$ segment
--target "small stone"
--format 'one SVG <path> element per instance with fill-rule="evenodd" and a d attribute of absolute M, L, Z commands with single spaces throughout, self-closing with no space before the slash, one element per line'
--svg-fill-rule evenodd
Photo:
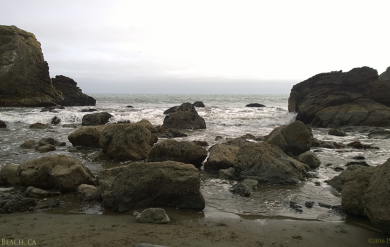
<path fill-rule="evenodd" d="M 316 186 L 320 186 L 322 184 L 320 182 L 316 182 L 314 183 Z"/>
<path fill-rule="evenodd" d="M 150 223 L 161 224 L 165 224 L 170 222 L 170 220 L 164 209 L 158 208 L 149 208 L 147 209 L 146 209 L 141 213 L 136 216 L 136 222 L 141 223 Z"/>
<path fill-rule="evenodd" d="M 312 208 L 314 204 L 314 201 L 307 201 L 306 200 L 305 205 L 307 208 Z"/>
<path fill-rule="evenodd" d="M 320 207 L 331 208 L 331 205 L 319 202 L 318 204 Z"/>

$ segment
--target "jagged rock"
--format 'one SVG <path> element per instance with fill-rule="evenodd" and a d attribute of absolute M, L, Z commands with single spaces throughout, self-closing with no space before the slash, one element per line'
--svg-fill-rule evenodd
<path fill-rule="evenodd" d="M 374 168 L 365 168 L 372 170 L 376 169 L 375 173 L 371 176 L 368 187 L 364 194 L 363 198 L 364 206 L 364 212 L 372 222 L 386 233 L 390 235 L 390 213 L 389 209 L 390 201 L 390 183 L 389 179 L 390 169 L 390 158 L 385 163 Z"/>
<path fill-rule="evenodd" d="M 279 146 L 282 150 L 288 154 L 299 155 L 305 152 L 310 150 L 311 144 L 311 139 L 312 137 L 309 132 L 305 125 L 300 121 L 296 121 L 286 126 L 281 126 L 274 129 L 269 135 L 265 137 L 265 142 Z"/>
<path fill-rule="evenodd" d="M 130 124 L 121 124 L 109 125 L 103 130 L 100 138 L 99 143 L 103 150 L 107 154 L 114 159 L 121 160 L 142 160 L 148 157 L 150 150 L 151 132 L 141 123 L 132 123 Z"/>
<path fill-rule="evenodd" d="M 246 107 L 264 107 L 266 106 L 258 103 L 249 103 L 251 104 L 247 104 Z"/>
<path fill-rule="evenodd" d="M 231 167 L 233 167 L 239 147 L 230 145 L 222 144 L 216 144 L 209 149 L 209 156 L 205 164 L 204 165 L 204 169 L 207 170 L 216 170 L 225 169 Z"/>
<path fill-rule="evenodd" d="M 330 129 L 328 133 L 328 135 L 341 136 L 346 136 L 346 132 L 343 130 L 335 128 L 331 129 Z"/>
<path fill-rule="evenodd" d="M 62 98 L 57 100 L 56 99 L 56 103 L 64 106 L 87 106 L 92 105 L 93 107 L 96 103 L 96 100 L 94 98 L 82 93 L 82 91 L 78 86 L 77 88 L 77 83 L 72 79 L 68 77 L 61 75 L 57 75 L 56 77 L 51 79 L 53 85 L 57 90 L 61 92 L 61 94 Z"/>
<path fill-rule="evenodd" d="M 131 163 L 130 165 L 103 170 L 98 176 L 98 189 L 105 205 L 114 211 L 125 212 L 136 208 L 157 207 L 171 207 L 187 209 L 194 209 L 203 210 L 205 206 L 205 202 L 200 190 L 200 174 L 197 168 L 192 165 L 171 161 L 155 162 L 147 163 L 139 162 Z"/>
<path fill-rule="evenodd" d="M 321 73 L 310 78 L 293 86 L 290 95 L 288 103 L 288 108 L 290 112 L 298 112 L 297 119 L 306 124 L 310 124 L 316 127 L 335 127 L 348 125 L 355 126 L 390 126 L 390 80 L 379 80 L 377 71 L 368 67 L 361 68 L 355 68 L 346 73 L 341 72 Z"/>
<path fill-rule="evenodd" d="M 35 147 L 37 145 L 36 141 L 32 140 L 27 140 L 29 141 L 26 141 L 19 146 L 22 148 L 24 148 L 29 149 Z"/>
<path fill-rule="evenodd" d="M 279 184 L 296 184 L 307 176 L 307 171 L 309 170 L 309 166 L 293 159 L 284 153 L 278 146 L 266 143 L 265 141 L 260 143 L 252 143 L 246 144 L 239 149 L 236 158 L 234 165 L 235 174 L 238 179 L 257 179 L 260 183 Z"/>
<path fill-rule="evenodd" d="M 356 169 L 349 173 L 348 177 L 346 177 L 343 188 L 341 194 L 342 195 L 341 200 L 342 198 L 341 204 L 344 209 L 349 213 L 357 215 L 365 216 L 364 209 L 364 204 L 363 197 L 370 184 L 370 180 L 374 173 L 377 171 L 378 167 L 365 167 Z"/>
<path fill-rule="evenodd" d="M 56 125 L 60 124 L 61 123 L 61 119 L 60 119 L 55 116 L 55 117 L 52 118 L 51 124 Z"/>
<path fill-rule="evenodd" d="M 193 106 L 198 107 L 205 107 L 204 103 L 201 101 L 197 101 L 193 103 Z"/>
<path fill-rule="evenodd" d="M 233 194 L 237 194 L 241 196 L 250 196 L 252 192 L 257 190 L 258 182 L 257 180 L 250 179 L 246 179 L 232 186 L 232 190 Z"/>
<path fill-rule="evenodd" d="M 8 164 L 7 164 L 3 166 L 0 171 L 0 184 L 2 184 L 6 186 L 13 186 L 22 184 L 22 183 L 17 173 L 17 171 L 18 165 Z"/>
<path fill-rule="evenodd" d="M 7 128 L 7 126 L 5 122 L 1 120 L 0 121 L 0 128 Z"/>
<path fill-rule="evenodd" d="M 145 223 L 162 224 L 166 224 L 170 222 L 170 218 L 169 217 L 166 213 L 164 209 L 158 208 L 148 208 L 143 211 L 136 216 L 136 222 L 141 223 Z"/>
<path fill-rule="evenodd" d="M 206 159 L 207 155 L 206 149 L 192 142 L 186 141 L 177 142 L 176 140 L 168 139 L 170 140 L 165 140 L 154 145 L 150 151 L 148 158 L 148 162 L 158 162 L 170 160 L 194 165 L 198 167 L 201 166 L 202 162 Z"/>
<path fill-rule="evenodd" d="M 321 162 L 315 153 L 311 151 L 307 151 L 307 152 L 300 154 L 298 158 L 298 161 L 303 163 L 309 165 L 310 168 L 314 169 L 319 167 L 321 163 Z"/>
<path fill-rule="evenodd" d="M 92 185 L 86 184 L 82 184 L 78 186 L 77 191 L 77 196 L 79 200 L 84 201 L 89 201 L 96 200 L 100 198 L 100 196 L 96 187 Z"/>
<path fill-rule="evenodd" d="M 37 188 L 33 186 L 30 186 L 26 189 L 25 194 L 26 192 L 26 196 L 36 198 L 45 198 L 50 197 L 57 196 L 61 195 L 61 192 L 55 191 L 57 192 L 52 192 L 45 190 Z"/>
<path fill-rule="evenodd" d="M 49 74 L 49 67 L 43 56 L 40 43 L 36 39 L 35 35 L 20 29 L 15 26 L 0 26 L 0 106 L 26 106 L 31 107 L 54 106 L 56 105 L 55 101 L 61 97 L 61 93 L 54 88 L 51 82 Z"/>
<path fill-rule="evenodd" d="M 40 123 L 35 123 L 31 125 L 30 124 L 29 129 L 51 129 L 53 128 L 49 125 Z"/>
<path fill-rule="evenodd" d="M 100 147 L 99 141 L 103 131 L 106 127 L 105 125 L 102 125 L 98 126 L 90 126 L 82 127 L 78 129 L 74 132 L 72 133 L 68 136 L 68 140 L 72 143 L 73 146 L 94 147 Z"/>
<path fill-rule="evenodd" d="M 169 114 L 165 116 L 164 120 L 163 125 L 164 126 L 171 128 L 184 129 L 206 129 L 206 125 L 204 119 L 198 115 L 197 111 L 196 111 L 194 106 L 190 103 L 183 103 L 182 105 L 177 108 L 175 112 L 169 113 Z"/>
<path fill-rule="evenodd" d="M 0 193 L 0 214 L 19 212 L 23 212 L 37 205 L 37 199 L 33 198 L 29 198 L 20 193 L 15 195 L 8 193 Z"/>
<path fill-rule="evenodd" d="M 106 112 L 102 112 L 100 113 L 86 114 L 82 119 L 82 126 L 90 126 L 103 125 L 107 123 L 108 121 L 112 116 L 112 115 Z"/>
<path fill-rule="evenodd" d="M 23 184 L 27 186 L 33 186 L 44 189 L 57 189 L 62 192 L 75 191 L 80 184 L 95 184 L 95 179 L 90 170 L 82 165 L 81 161 L 64 155 L 57 155 L 55 156 L 47 156 L 25 162 L 18 166 L 17 172 Z"/>

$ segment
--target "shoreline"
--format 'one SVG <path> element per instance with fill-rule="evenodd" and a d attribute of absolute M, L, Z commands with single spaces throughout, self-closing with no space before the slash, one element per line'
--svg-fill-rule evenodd
<path fill-rule="evenodd" d="M 384 234 L 368 228 L 345 222 L 328 222 L 312 220 L 298 220 L 250 216 L 246 217 L 210 209 L 205 212 L 185 211 L 178 212 L 172 209 L 166 209 L 171 221 L 167 224 L 154 224 L 136 223 L 135 218 L 130 211 L 126 213 L 94 214 L 66 214 L 50 213 L 50 211 L 33 213 L 29 212 L 0 215 L 1 240 L 21 241 L 25 245 L 29 245 L 35 242 L 37 246 L 135 246 L 139 243 L 148 243 L 173 247 L 178 246 L 302 246 L 369 246 L 377 241 L 385 241 L 385 243 L 376 245 L 385 245 L 388 237 Z"/>

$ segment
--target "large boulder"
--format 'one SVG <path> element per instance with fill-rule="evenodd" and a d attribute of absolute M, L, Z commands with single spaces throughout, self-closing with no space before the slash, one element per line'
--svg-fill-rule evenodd
<path fill-rule="evenodd" d="M 90 126 L 103 125 L 107 123 L 108 121 L 112 116 L 112 115 L 106 112 L 100 112 L 102 113 L 98 113 L 88 114 L 84 115 L 82 119 L 82 125 L 85 126 Z"/>
<path fill-rule="evenodd" d="M 309 131 L 305 125 L 300 121 L 296 121 L 286 126 L 281 126 L 274 129 L 269 135 L 265 137 L 265 142 L 279 146 L 282 150 L 288 154 L 295 155 L 299 155 L 305 152 L 310 150 L 311 144 L 311 136 Z"/>
<path fill-rule="evenodd" d="M 260 143 L 251 143 L 243 145 L 238 151 L 234 167 L 235 175 L 239 180 L 248 179 L 254 179 L 259 181 L 259 183 L 280 184 L 297 184 L 306 177 L 309 169 L 309 166 L 293 159 L 284 153 L 278 146 L 266 143 L 265 141 Z"/>
<path fill-rule="evenodd" d="M 206 149 L 192 142 L 186 141 L 177 142 L 176 140 L 170 139 L 169 140 L 165 140 L 154 145 L 150 151 L 148 159 L 149 162 L 158 162 L 170 160 L 194 165 L 198 167 L 207 158 L 207 153 Z"/>
<path fill-rule="evenodd" d="M 314 152 L 308 151 L 299 155 L 298 160 L 299 161 L 305 164 L 309 165 L 310 168 L 315 169 L 319 167 L 321 163 L 321 162 L 318 157 Z"/>
<path fill-rule="evenodd" d="M 61 93 L 53 87 L 49 74 L 49 67 L 43 56 L 40 43 L 37 40 L 34 34 L 20 29 L 15 26 L 2 26 L 1 24 L 0 29 L 0 106 L 27 106 L 31 107 L 52 106 L 56 105 L 56 100 L 61 98 Z"/>
<path fill-rule="evenodd" d="M 342 195 L 342 199 L 341 203 L 343 208 L 349 213 L 362 216 L 365 216 L 364 209 L 364 204 L 363 197 L 370 184 L 370 180 L 373 175 L 378 169 L 378 167 L 362 167 L 354 170 L 350 172 L 345 180 L 341 195 Z"/>
<path fill-rule="evenodd" d="M 369 185 L 367 189 L 364 194 L 363 201 L 364 201 L 365 213 L 373 223 L 379 227 L 388 234 L 390 234 L 390 176 L 390 158 L 382 165 L 378 165 L 376 172 L 372 176 L 370 180 Z"/>
<path fill-rule="evenodd" d="M 209 149 L 209 156 L 205 164 L 204 165 L 204 169 L 207 170 L 213 170 L 217 171 L 221 169 L 226 169 L 230 167 L 233 167 L 239 147 L 231 145 L 221 144 L 216 144 Z"/>
<path fill-rule="evenodd" d="M 56 77 L 51 79 L 53 85 L 57 90 L 61 92 L 62 98 L 58 100 L 56 100 L 56 103 L 61 105 L 64 106 L 86 106 L 93 105 L 93 107 L 96 103 L 96 100 L 93 98 L 83 93 L 81 89 L 77 87 L 77 83 L 72 79 L 68 77 L 61 75 L 57 75 Z"/>
<path fill-rule="evenodd" d="M 353 69 L 347 73 L 340 72 L 321 73 L 293 86 L 290 95 L 288 103 L 288 108 L 290 112 L 298 112 L 297 119 L 306 124 L 310 124 L 317 127 L 334 127 L 347 125 L 360 126 L 390 126 L 390 80 L 379 80 L 377 70 L 367 67 Z"/>
<path fill-rule="evenodd" d="M 106 125 L 101 125 L 97 126 L 87 126 L 79 128 L 68 136 L 68 140 L 73 144 L 73 146 L 94 147 L 100 147 L 99 142 L 101 136 L 104 129 L 105 129 Z"/>
<path fill-rule="evenodd" d="M 146 128 L 144 124 L 140 123 L 131 123 L 129 124 L 115 124 L 106 126 L 103 131 L 100 138 L 99 142 L 104 152 L 108 154 L 112 158 L 119 160 L 141 160 L 146 159 L 150 151 L 151 132 Z"/>
<path fill-rule="evenodd" d="M 98 189 L 105 205 L 115 211 L 123 212 L 137 208 L 158 207 L 171 207 L 187 209 L 194 209 L 203 210 L 205 206 L 205 202 L 200 190 L 200 173 L 193 165 L 170 161 L 164 162 L 154 162 L 150 163 L 136 162 L 125 166 L 108 169 L 99 173 L 98 178 Z"/>
<path fill-rule="evenodd" d="M 47 156 L 25 162 L 19 165 L 17 172 L 23 184 L 27 186 L 33 186 L 44 189 L 57 189 L 63 192 L 71 191 L 75 191 L 80 184 L 95 184 L 95 179 L 90 170 L 82 165 L 81 161 L 65 155 L 59 155 L 55 156 Z"/>
<path fill-rule="evenodd" d="M 170 113 L 164 118 L 163 125 L 164 126 L 171 128 L 184 129 L 206 129 L 206 125 L 204 119 L 198 115 L 198 114 L 195 108 L 192 104 L 187 102 L 178 107 L 174 112 Z"/>

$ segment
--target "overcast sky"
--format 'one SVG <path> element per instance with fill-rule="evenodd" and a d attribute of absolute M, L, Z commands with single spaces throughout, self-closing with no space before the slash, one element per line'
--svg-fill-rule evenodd
<path fill-rule="evenodd" d="M 51 77 L 63 75 L 73 78 L 85 93 L 228 93 L 259 94 L 289 94 L 292 86 L 318 73 L 339 70 L 348 71 L 356 67 L 368 66 L 377 69 L 380 74 L 390 65 L 390 41 L 389 26 L 390 0 L 376 0 L 370 1 L 350 0 L 308 0 L 262 1 L 228 0 L 218 1 L 186 0 L 170 1 L 164 0 L 112 1 L 34 0 L 2 0 L 0 10 L 1 25 L 15 25 L 24 30 L 34 33 L 41 45 L 45 59 L 49 64 Z"/>

